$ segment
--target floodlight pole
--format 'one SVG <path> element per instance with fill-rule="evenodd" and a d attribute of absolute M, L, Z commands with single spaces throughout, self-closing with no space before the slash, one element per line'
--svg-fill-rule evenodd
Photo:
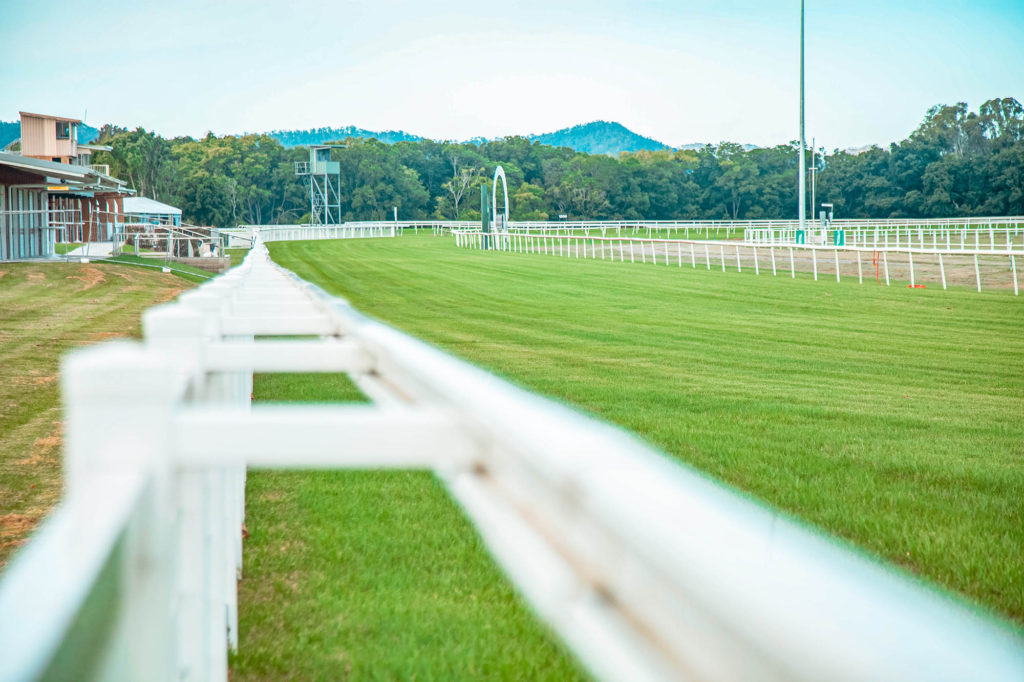
<path fill-rule="evenodd" d="M 799 230 L 806 230 L 806 173 L 804 153 L 805 147 L 804 88 L 804 0 L 801 0 L 800 47 L 800 61 L 799 104 L 800 138 L 799 161 Z"/>

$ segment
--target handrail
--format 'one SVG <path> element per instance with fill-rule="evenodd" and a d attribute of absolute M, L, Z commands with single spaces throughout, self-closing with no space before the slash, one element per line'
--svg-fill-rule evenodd
<path fill-rule="evenodd" d="M 615 680 L 734 679 L 846 680 L 893 679 L 1017 680 L 1024 676 L 1024 640 L 1010 627 L 872 561 L 720 485 L 611 426 L 526 391 L 356 311 L 351 305 L 272 263 L 260 237 L 243 264 L 144 316 L 145 343 L 113 342 L 76 351 L 63 363 L 62 380 L 67 417 L 67 498 L 39 537 L 15 559 L 0 587 L 0 667 L 10 680 L 37 679 L 68 640 L 97 625 L 67 616 L 95 595 L 97 557 L 123 552 L 113 579 L 120 608 L 103 610 L 99 671 L 80 678 L 226 680 L 228 647 L 237 645 L 235 578 L 240 567 L 245 464 L 278 468 L 391 466 L 434 470 L 467 513 L 494 555 L 532 605 L 598 678 Z M 373 405 L 250 406 L 252 372 L 347 372 Z M 90 517 L 89 495 L 139 479 L 147 492 L 126 502 L 127 514 L 103 517 L 103 533 L 75 542 L 74 527 Z M 53 592 L 47 566 L 59 553 L 69 594 L 59 614 L 47 608 Z M 304 335 L 318 340 L 264 339 Z"/>

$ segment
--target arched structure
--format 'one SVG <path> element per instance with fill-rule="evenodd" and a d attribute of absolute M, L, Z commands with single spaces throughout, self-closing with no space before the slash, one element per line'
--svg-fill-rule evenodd
<path fill-rule="evenodd" d="M 503 167 L 498 165 L 495 170 L 493 181 L 492 183 L 491 220 L 492 225 L 497 226 L 497 214 L 496 196 L 497 182 L 500 177 L 503 186 L 504 200 L 503 219 L 501 229 L 503 231 L 507 231 L 509 224 L 509 204 L 506 180 Z"/>

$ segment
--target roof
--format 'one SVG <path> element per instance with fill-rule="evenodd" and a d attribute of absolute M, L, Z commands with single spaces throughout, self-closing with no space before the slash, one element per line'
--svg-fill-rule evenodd
<path fill-rule="evenodd" d="M 182 215 L 182 210 L 155 200 L 144 197 L 126 197 L 123 201 L 123 212 L 127 214 L 167 214 Z"/>
<path fill-rule="evenodd" d="M 28 157 L 12 153 L 0 152 L 0 165 L 11 167 L 46 177 L 51 177 L 63 180 L 80 181 L 86 181 L 92 176 L 98 175 L 86 166 L 77 166 Z"/>
<path fill-rule="evenodd" d="M 69 190 L 113 192 L 125 193 L 125 182 L 121 180 L 96 171 L 87 166 L 67 164 L 39 159 L 6 152 L 0 152 L 0 166 L 5 166 L 17 169 L 47 178 L 51 178 L 71 183 Z"/>
<path fill-rule="evenodd" d="M 83 123 L 80 119 L 71 118 L 52 115 L 32 113 L 30 112 L 19 111 L 20 116 L 27 116 L 39 118 L 52 119 L 60 121 L 65 121 L 75 123 Z"/>

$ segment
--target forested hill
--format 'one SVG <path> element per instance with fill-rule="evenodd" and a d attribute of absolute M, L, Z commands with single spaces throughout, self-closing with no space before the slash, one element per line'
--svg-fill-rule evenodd
<path fill-rule="evenodd" d="M 583 153 L 617 156 L 621 152 L 652 151 L 670 149 L 669 145 L 635 133 L 618 122 L 595 121 L 548 133 L 528 136 L 533 141 L 556 147 L 567 147 Z"/>
<path fill-rule="evenodd" d="M 417 141 L 424 139 L 419 136 L 402 131 L 373 131 L 351 126 L 338 127 L 330 127 L 302 130 L 279 130 L 271 131 L 268 135 L 277 140 L 284 146 L 289 147 L 319 145 L 351 138 L 362 139 L 374 139 L 389 144 L 406 141 Z"/>
<path fill-rule="evenodd" d="M 651 151 L 669 149 L 668 144 L 637 134 L 618 122 L 595 121 L 547 133 L 526 136 L 532 141 L 555 147 L 566 147 L 583 153 L 616 156 L 621 152 Z M 349 139 L 374 139 L 387 144 L 408 141 L 418 141 L 425 138 L 403 131 L 373 131 L 351 126 L 339 127 L 328 127 L 304 130 L 275 130 L 267 134 L 286 147 L 308 146 Z M 466 141 L 473 144 L 481 144 L 495 140 L 481 137 L 476 137 Z M 689 148 L 699 148 L 704 144 L 688 145 Z"/>
<path fill-rule="evenodd" d="M 12 141 L 20 137 L 20 121 L 8 122 L 0 121 L 0 150 Z M 98 129 L 81 123 L 78 129 L 78 136 L 77 141 L 82 144 L 86 144 L 95 140 L 99 133 Z"/>

